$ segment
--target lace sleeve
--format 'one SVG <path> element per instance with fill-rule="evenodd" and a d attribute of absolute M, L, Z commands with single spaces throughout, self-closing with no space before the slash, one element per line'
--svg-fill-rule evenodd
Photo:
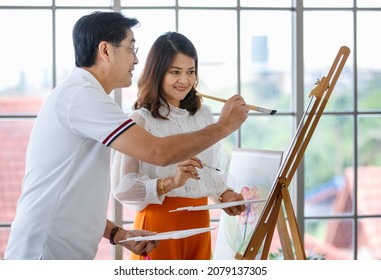
<path fill-rule="evenodd" d="M 230 177 L 229 173 L 224 172 L 227 168 L 228 163 L 229 161 L 229 157 L 227 151 L 223 147 L 222 143 L 220 141 L 211 147 L 213 152 L 212 156 L 209 160 L 213 166 L 219 168 L 222 172 L 211 172 L 212 179 L 211 177 L 213 187 L 213 191 L 209 198 L 216 203 L 220 203 L 219 198 L 222 193 L 229 189 L 231 189 L 228 184 L 229 177 Z M 209 106 L 203 106 L 202 113 L 209 124 L 211 124 L 215 122 L 214 118 L 212 114 Z"/>
<path fill-rule="evenodd" d="M 221 143 L 217 143 L 213 148 L 214 148 L 214 166 L 219 168 L 222 171 L 218 172 L 211 172 L 214 189 L 213 193 L 208 197 L 214 201 L 215 203 L 219 203 L 219 198 L 221 194 L 230 188 L 228 185 L 228 181 L 229 173 L 224 171 L 225 169 L 226 171 L 226 160 L 227 156 L 226 151 L 223 151 Z"/>
<path fill-rule="evenodd" d="M 115 150 L 112 150 L 111 155 L 111 186 L 114 198 L 129 208 L 138 211 L 144 209 L 149 204 L 161 204 L 164 198 L 162 197 L 158 197 L 156 187 L 157 179 L 152 179 L 145 175 L 139 173 L 140 162 L 136 159 Z M 139 125 L 144 125 L 144 119 L 139 114 L 135 113 L 130 117 Z"/>

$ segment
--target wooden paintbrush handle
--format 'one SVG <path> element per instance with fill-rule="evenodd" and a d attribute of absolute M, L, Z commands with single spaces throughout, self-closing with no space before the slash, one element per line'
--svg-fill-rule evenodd
<path fill-rule="evenodd" d="M 257 111 L 265 114 L 269 114 L 272 115 L 276 113 L 276 110 L 274 110 L 263 108 L 258 107 L 258 106 L 247 104 L 248 108 L 251 110 Z M 196 93 L 196 95 L 213 100 L 222 102 L 226 102 L 228 100 L 221 98 L 204 94 L 200 93 Z"/>
<path fill-rule="evenodd" d="M 201 97 L 207 98 L 213 100 L 222 102 L 226 102 L 228 100 L 221 98 L 212 96 L 204 94 L 198 93 L 195 94 Z"/>

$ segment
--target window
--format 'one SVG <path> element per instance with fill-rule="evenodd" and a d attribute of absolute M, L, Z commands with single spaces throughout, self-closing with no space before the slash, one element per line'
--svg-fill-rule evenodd
<path fill-rule="evenodd" d="M 150 46 L 157 37 L 167 31 L 179 31 L 191 39 L 199 53 L 200 78 L 199 91 L 225 98 L 239 92 L 248 103 L 278 110 L 273 117 L 252 112 L 242 128 L 222 141 L 228 152 L 234 147 L 277 150 L 286 150 L 308 102 L 308 95 L 317 80 L 327 73 L 340 46 L 345 45 L 351 49 L 351 54 L 334 90 L 290 188 L 307 256 L 329 259 L 381 259 L 381 210 L 379 185 L 381 180 L 381 142 L 379 134 L 381 127 L 381 75 L 380 42 L 374 34 L 378 34 L 377 26 L 381 24 L 381 2 L 364 0 L 345 1 L 341 0 L 330 1 L 230 0 L 217 1 L 162 0 L 76 1 L 50 0 L 18 1 L 0 0 L 0 35 L 7 43 L 0 45 L 2 60 L 0 87 L 0 136 L 2 145 L 0 151 L 0 258 L 3 257 L 22 182 L 27 141 L 35 118 L 44 99 L 68 73 L 74 65 L 71 35 L 72 26 L 79 17 L 95 10 L 117 10 L 140 21 L 142 25 L 134 30 L 139 48 L 139 63 L 135 69 L 133 86 L 114 93 L 115 98 L 128 113 L 136 96 L 137 80 Z M 131 228 L 134 215 L 110 198 L 109 216 Z M 102 240 L 97 259 L 128 258 L 129 251 L 110 247 L 107 241 Z M 205 100 L 218 118 L 222 105 L 216 101 Z M 213 224 L 218 224 L 219 211 L 212 212 Z"/>

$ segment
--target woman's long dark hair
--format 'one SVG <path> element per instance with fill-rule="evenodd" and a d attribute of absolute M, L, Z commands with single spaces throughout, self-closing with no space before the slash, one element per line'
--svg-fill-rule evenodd
<path fill-rule="evenodd" d="M 154 118 L 159 118 L 166 119 L 166 116 L 160 115 L 159 110 L 162 99 L 166 104 L 166 105 L 169 110 L 169 105 L 164 99 L 162 95 L 162 82 L 166 73 L 172 64 L 177 54 L 181 53 L 194 59 L 195 63 L 195 72 L 196 78 L 195 83 L 190 91 L 180 103 L 180 108 L 185 109 L 192 115 L 201 107 L 201 99 L 196 94 L 196 87 L 198 83 L 198 59 L 196 49 L 191 41 L 185 36 L 176 32 L 167 32 L 156 39 L 149 52 L 141 75 L 138 82 L 138 97 L 134 105 L 134 109 L 145 108 L 149 110 Z"/>

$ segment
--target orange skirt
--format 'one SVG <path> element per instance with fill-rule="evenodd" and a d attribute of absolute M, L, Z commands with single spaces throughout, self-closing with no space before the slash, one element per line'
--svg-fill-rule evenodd
<path fill-rule="evenodd" d="M 180 207 L 205 205 L 209 202 L 207 197 L 195 199 L 176 197 L 166 197 L 162 205 L 154 204 L 149 205 L 144 209 L 136 213 L 134 225 L 134 229 L 143 229 L 160 233 L 161 232 L 206 227 L 210 227 L 210 218 L 209 211 L 189 211 L 169 212 L 169 210 L 173 210 Z M 211 237 L 210 232 L 208 232 L 180 239 L 161 240 L 159 246 L 149 253 L 149 257 L 154 260 L 211 260 Z M 131 259 L 136 260 L 142 260 L 143 257 L 131 253 Z"/>

